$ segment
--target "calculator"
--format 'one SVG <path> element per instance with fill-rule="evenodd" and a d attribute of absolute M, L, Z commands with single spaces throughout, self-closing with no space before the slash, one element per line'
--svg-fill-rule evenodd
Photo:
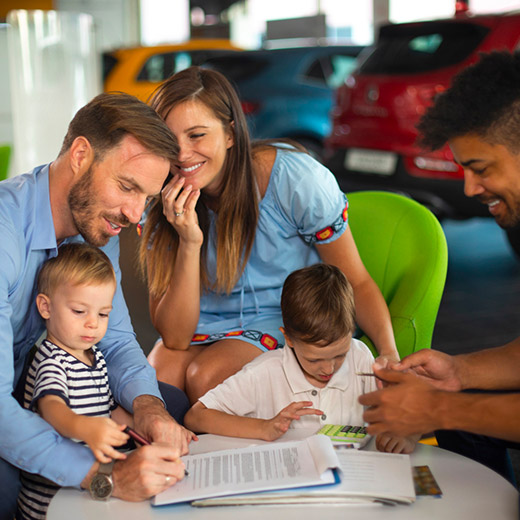
<path fill-rule="evenodd" d="M 336 448 L 348 448 L 359 449 L 363 447 L 367 444 L 371 437 L 366 431 L 365 426 L 338 425 L 326 424 L 316 433 L 325 435 L 329 437 Z"/>

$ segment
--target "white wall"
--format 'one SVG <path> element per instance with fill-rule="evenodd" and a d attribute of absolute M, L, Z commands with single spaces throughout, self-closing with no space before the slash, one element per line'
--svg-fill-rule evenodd
<path fill-rule="evenodd" d="M 140 0 L 55 0 L 55 6 L 56 10 L 61 11 L 78 12 L 90 14 L 93 16 L 96 28 L 96 38 L 98 49 L 102 51 L 124 46 L 138 45 L 140 41 Z M 181 0 L 171 0 L 174 2 Z M 143 3 L 147 0 L 142 0 Z"/>
<path fill-rule="evenodd" d="M 28 171 L 38 165 L 54 160 L 59 151 L 70 120 L 79 109 L 101 91 L 101 81 L 92 16 L 87 14 L 51 11 L 35 11 L 13 10 L 8 15 L 8 32 L 9 71 L 13 125 L 13 145 L 14 154 L 11 172 L 17 174 Z"/>
<path fill-rule="evenodd" d="M 189 0 L 141 0 L 140 14 L 141 18 L 141 40 L 144 45 L 155 45 L 163 43 L 179 43 L 190 39 L 190 23 Z"/>
<path fill-rule="evenodd" d="M 7 24 L 0 24 L 0 71 L 2 71 L 0 74 L 0 144 L 12 144 L 13 139 L 12 124 L 10 89 L 8 69 L 7 33 Z"/>

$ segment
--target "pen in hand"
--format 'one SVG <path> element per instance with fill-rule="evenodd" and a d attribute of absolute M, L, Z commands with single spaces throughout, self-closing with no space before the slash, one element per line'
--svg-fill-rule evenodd
<path fill-rule="evenodd" d="M 122 431 L 127 434 L 134 440 L 138 442 L 142 445 L 151 445 L 151 443 L 134 430 L 128 426 Z M 184 472 L 185 476 L 189 475 L 188 471 L 185 468 Z"/>
<path fill-rule="evenodd" d="M 122 431 L 127 434 L 134 440 L 138 442 L 142 445 L 150 445 L 151 443 L 146 439 L 139 434 L 134 430 L 128 426 Z"/>

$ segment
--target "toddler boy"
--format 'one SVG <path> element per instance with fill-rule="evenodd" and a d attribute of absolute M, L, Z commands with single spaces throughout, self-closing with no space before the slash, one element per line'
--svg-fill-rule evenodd
<path fill-rule="evenodd" d="M 114 459 L 122 459 L 126 456 L 113 447 L 125 444 L 129 437 L 122 431 L 126 425 L 119 425 L 109 417 L 117 417 L 118 422 L 130 424 L 132 420 L 131 415 L 115 404 L 109 385 L 105 359 L 96 346 L 106 332 L 116 286 L 116 277 L 110 261 L 102 251 L 90 245 L 77 243 L 60 246 L 58 256 L 47 261 L 43 266 L 38 277 L 38 291 L 36 302 L 39 312 L 46 322 L 47 336 L 37 350 L 27 376 L 24 398 L 24 407 L 36 412 L 64 437 L 86 443 L 100 462 L 107 463 Z M 18 498 L 17 519 L 45 519 L 47 508 L 59 486 L 40 476 L 24 472 L 21 476 L 22 488 Z"/>

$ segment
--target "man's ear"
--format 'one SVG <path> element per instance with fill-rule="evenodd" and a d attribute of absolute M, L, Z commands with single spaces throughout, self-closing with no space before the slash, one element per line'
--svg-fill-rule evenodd
<path fill-rule="evenodd" d="M 36 297 L 36 304 L 39 312 L 43 319 L 47 320 L 50 316 L 50 300 L 48 296 L 42 293 L 39 293 Z"/>
<path fill-rule="evenodd" d="M 88 170 L 94 159 L 94 151 L 88 139 L 83 136 L 78 136 L 73 142 L 69 150 L 70 164 L 71 168 L 75 174 L 81 174 Z"/>

